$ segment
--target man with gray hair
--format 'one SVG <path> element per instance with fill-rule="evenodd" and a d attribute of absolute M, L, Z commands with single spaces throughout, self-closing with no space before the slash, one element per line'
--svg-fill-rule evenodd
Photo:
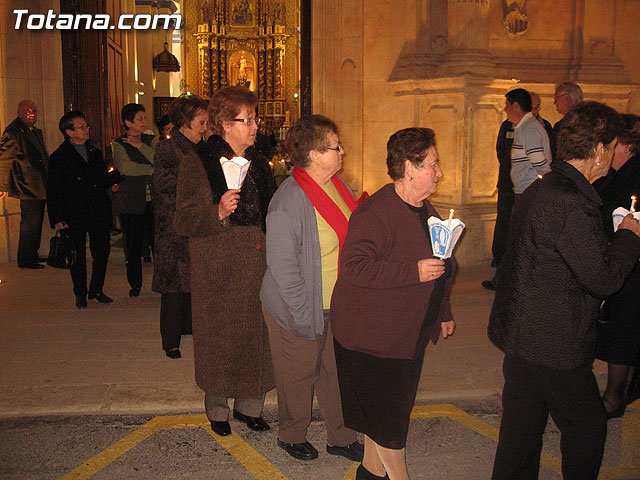
<path fill-rule="evenodd" d="M 42 131 L 36 127 L 38 109 L 33 101 L 25 99 L 19 102 L 17 110 L 17 117 L 5 130 L 0 141 L 0 198 L 7 194 L 20 200 L 21 216 L 17 259 L 19 268 L 38 269 L 45 268 L 40 262 L 38 251 L 40 244 L 46 199 L 46 184 L 49 158 L 46 149 Z"/>
<path fill-rule="evenodd" d="M 552 156 L 555 160 L 556 156 L 557 140 L 557 135 L 562 122 L 567 113 L 576 105 L 583 101 L 583 93 L 581 88 L 576 82 L 567 81 L 557 85 L 554 96 L 554 104 L 556 107 L 557 112 L 561 114 L 564 117 L 556 123 L 553 128 L 553 131 L 550 137 L 550 141 Z"/>

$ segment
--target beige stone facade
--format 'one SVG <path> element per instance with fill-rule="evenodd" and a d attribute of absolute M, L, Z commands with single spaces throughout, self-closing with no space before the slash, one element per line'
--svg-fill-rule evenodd
<path fill-rule="evenodd" d="M 636 0 L 614 0 L 603 2 L 588 0 L 553 1 L 499 0 L 322 0 L 313 2 L 313 103 L 315 112 L 327 114 L 339 123 L 346 151 L 344 175 L 355 190 L 373 192 L 389 181 L 385 164 L 385 146 L 389 136 L 400 128 L 422 126 L 434 128 L 444 175 L 437 194 L 430 199 L 442 213 L 452 207 L 468 227 L 456 253 L 462 266 L 489 261 L 495 211 L 498 164 L 495 154 L 495 143 L 499 126 L 503 119 L 504 94 L 516 85 L 534 91 L 542 96 L 542 116 L 553 123 L 560 118 L 553 105 L 554 85 L 560 81 L 575 80 L 582 86 L 586 99 L 602 101 L 623 112 L 640 110 L 640 38 L 635 31 L 640 21 L 640 3 Z"/>
<path fill-rule="evenodd" d="M 560 118 L 553 105 L 554 84 L 567 80 L 579 81 L 587 99 L 601 100 L 622 111 L 640 113 L 640 0 L 568 0 L 564 2 L 536 0 L 312 0 L 312 86 L 314 112 L 326 114 L 338 122 L 346 151 L 344 175 L 356 191 L 374 192 L 388 181 L 385 164 L 385 143 L 393 131 L 410 126 L 426 126 L 435 129 L 444 175 L 437 194 L 430 199 L 443 213 L 452 207 L 468 227 L 456 254 L 464 266 L 488 261 L 495 214 L 497 166 L 494 146 L 504 103 L 504 94 L 516 85 L 538 92 L 542 98 L 542 116 L 553 123 Z M 63 112 L 62 70 L 60 34 L 57 30 L 15 31 L 13 8 L 26 8 L 34 12 L 59 11 L 60 0 L 0 1 L 0 130 L 15 118 L 16 104 L 22 98 L 32 98 L 40 108 L 39 126 L 43 129 L 50 152 L 63 140 L 56 125 Z M 187 24 L 180 34 L 133 32 L 126 35 L 123 102 L 138 101 L 152 111 L 153 96 L 176 96 L 198 84 L 198 46 L 195 34 L 199 24 L 212 22 L 216 6 L 235 3 L 218 0 L 183 0 L 176 2 Z M 299 88 L 298 36 L 295 27 L 300 24 L 300 8 L 296 1 L 254 0 L 270 19 L 279 17 L 286 28 L 285 88 L 283 96 L 293 122 L 298 114 L 293 99 Z M 19 207 L 14 199 L 0 200 L 0 263 L 15 259 Z M 181 73 L 152 73 L 150 61 L 161 49 L 166 40 L 182 65 Z M 134 0 L 122 0 L 123 11 L 156 12 L 150 6 L 135 6 Z M 276 4 L 286 6 L 277 15 Z"/>
<path fill-rule="evenodd" d="M 35 32 L 14 29 L 16 17 L 13 13 L 13 8 L 26 8 L 35 12 L 46 12 L 49 8 L 59 12 L 59 0 L 45 0 L 24 2 L 18 2 L 11 0 L 0 0 L 0 132 L 16 118 L 17 105 L 20 100 L 27 98 L 33 100 L 38 107 L 38 127 L 42 129 L 48 151 L 53 151 L 63 139 L 58 129 L 58 122 L 63 113 L 62 67 L 60 33 L 55 30 L 42 30 Z M 6 197 L 0 201 L 0 263 L 15 260 L 17 251 L 20 216 L 19 200 Z M 47 228 L 43 233 L 44 238 L 51 236 Z"/>

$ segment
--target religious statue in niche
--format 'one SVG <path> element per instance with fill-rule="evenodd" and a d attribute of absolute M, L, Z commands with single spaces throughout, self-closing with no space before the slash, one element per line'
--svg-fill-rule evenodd
<path fill-rule="evenodd" d="M 253 55 L 249 52 L 241 50 L 235 52 L 231 55 L 229 64 L 230 72 L 229 78 L 230 80 L 230 85 L 242 86 L 251 90 L 251 91 L 255 91 L 256 86 L 255 77 L 255 60 Z"/>
<path fill-rule="evenodd" d="M 274 3 L 274 23 L 278 25 L 286 25 L 286 6 L 285 2 L 280 0 L 276 0 Z"/>
<path fill-rule="evenodd" d="M 232 26 L 253 26 L 253 5 L 247 0 L 233 0 L 231 19 Z"/>
<path fill-rule="evenodd" d="M 507 31 L 511 37 L 514 37 L 525 33 L 528 27 L 528 17 L 526 11 L 526 4 L 527 0 L 502 0 L 503 10 L 503 23 Z"/>

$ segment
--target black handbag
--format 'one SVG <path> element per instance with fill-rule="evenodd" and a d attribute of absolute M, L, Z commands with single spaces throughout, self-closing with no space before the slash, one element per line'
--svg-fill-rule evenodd
<path fill-rule="evenodd" d="M 66 229 L 57 231 L 55 236 L 50 239 L 50 248 L 47 260 L 47 264 L 53 267 L 66 269 L 72 267 L 76 262 L 76 250 L 70 237 Z"/>

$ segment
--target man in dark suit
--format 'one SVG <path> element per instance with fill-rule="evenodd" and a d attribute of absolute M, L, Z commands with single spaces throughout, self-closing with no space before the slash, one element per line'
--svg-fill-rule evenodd
<path fill-rule="evenodd" d="M 45 268 L 40 262 L 38 251 L 40 244 L 46 199 L 46 187 L 48 164 L 48 159 L 42 131 L 36 127 L 38 108 L 32 100 L 21 100 L 18 105 L 17 113 L 18 117 L 6 128 L 0 141 L 0 198 L 6 195 L 20 199 L 21 217 L 17 259 L 19 268 L 40 269 Z"/>
<path fill-rule="evenodd" d="M 103 293 L 103 288 L 110 249 L 110 230 L 112 223 L 111 204 L 107 191 L 112 185 L 121 181 L 118 171 L 109 172 L 103 160 L 101 152 L 87 142 L 90 138 L 89 127 L 82 112 L 73 111 L 63 115 L 58 126 L 66 139 L 51 156 L 47 191 L 48 213 L 51 226 L 57 230 L 66 229 L 76 248 L 76 264 L 70 268 L 77 308 L 87 308 L 87 297 L 102 303 L 111 303 L 112 299 Z M 90 285 L 87 293 L 86 248 L 86 236 L 88 232 L 91 252 L 93 260 Z"/>
<path fill-rule="evenodd" d="M 542 124 L 546 132 L 550 139 L 552 134 L 553 129 L 549 121 L 540 116 L 541 102 L 541 98 L 538 94 L 534 92 L 529 92 L 532 100 L 532 108 L 531 112 L 534 117 Z"/>

